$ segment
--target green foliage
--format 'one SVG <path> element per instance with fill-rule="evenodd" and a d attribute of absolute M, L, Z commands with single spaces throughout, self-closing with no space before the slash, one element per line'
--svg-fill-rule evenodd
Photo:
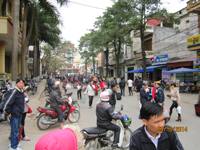
<path fill-rule="evenodd" d="M 53 48 L 51 45 L 47 44 L 45 44 L 44 46 L 43 44 L 42 50 L 43 54 L 42 63 L 44 67 L 45 65 L 46 72 L 50 73 L 55 72 L 62 68 L 62 67 L 66 66 L 66 64 L 64 60 L 62 59 L 63 55 L 63 54 L 60 48 L 62 47 L 62 44 L 60 44 L 57 48 Z"/>
<path fill-rule="evenodd" d="M 56 8 L 46 0 L 39 0 L 39 1 L 34 3 L 32 6 L 33 6 L 31 11 L 30 9 L 30 15 L 32 15 L 32 18 L 29 19 L 34 19 L 34 26 L 32 34 L 32 39 L 42 41 L 40 42 L 45 42 L 52 46 L 52 47 L 56 47 L 60 42 L 60 38 L 59 36 L 61 32 L 58 26 L 59 25 L 61 21 L 59 19 L 59 14 Z"/>

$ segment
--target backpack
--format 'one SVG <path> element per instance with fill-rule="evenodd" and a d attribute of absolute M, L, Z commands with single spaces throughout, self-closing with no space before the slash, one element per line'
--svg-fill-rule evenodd
<path fill-rule="evenodd" d="M 4 112 L 7 106 L 7 105 L 10 101 L 16 92 L 18 90 L 14 89 L 11 89 L 7 91 L 3 96 L 2 100 L 0 104 L 0 112 Z"/>

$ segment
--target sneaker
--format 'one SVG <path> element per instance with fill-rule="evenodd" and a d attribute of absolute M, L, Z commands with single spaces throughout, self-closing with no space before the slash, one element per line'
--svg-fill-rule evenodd
<path fill-rule="evenodd" d="M 27 137 L 22 138 L 22 141 L 30 141 L 30 138 L 26 136 Z"/>
<path fill-rule="evenodd" d="M 115 148 L 119 148 L 118 143 L 114 143 L 110 146 L 115 149 Z"/>
<path fill-rule="evenodd" d="M 20 142 L 17 147 L 18 148 L 22 147 L 21 146 Z M 11 144 L 10 145 L 9 143 L 8 148 L 11 148 Z"/>
<path fill-rule="evenodd" d="M 22 149 L 18 147 L 15 149 L 14 149 L 10 147 L 9 150 L 22 150 Z"/>

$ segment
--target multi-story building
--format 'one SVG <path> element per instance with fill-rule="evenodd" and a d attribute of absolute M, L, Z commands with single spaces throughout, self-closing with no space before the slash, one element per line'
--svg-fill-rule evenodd
<path fill-rule="evenodd" d="M 18 47 L 17 50 L 16 55 L 12 55 L 14 52 L 13 48 L 13 44 L 14 36 L 13 38 L 14 32 L 14 11 L 14 2 L 13 0 L 9 0 L 5 1 L 0 0 L 0 74 L 9 74 L 10 78 L 13 77 L 16 79 L 17 77 L 21 77 L 22 73 L 22 63 L 25 68 L 25 73 L 23 70 L 24 77 L 38 76 L 39 74 L 40 58 L 39 46 L 37 47 L 33 47 L 32 51 L 29 52 L 28 48 L 26 49 L 26 53 L 24 58 L 22 55 L 22 29 L 21 31 L 22 26 L 22 22 L 20 22 L 20 17 L 19 20 L 19 26 L 17 27 L 19 30 L 18 35 L 18 39 L 17 43 Z M 15 72 L 17 73 L 13 75 L 12 74 L 13 71 L 12 68 L 16 68 Z M 20 14 L 24 14 L 21 11 Z M 25 59 L 25 62 L 23 61 L 24 62 L 21 61 Z M 19 10 L 22 11 L 23 9 Z"/>
<path fill-rule="evenodd" d="M 4 5 L 2 0 L 1 2 L 0 0 L 0 73 L 3 74 L 7 73 L 11 74 L 11 70 L 12 66 L 11 62 L 12 58 L 11 56 L 12 52 L 12 44 L 13 36 L 12 38 L 13 32 L 13 10 L 13 4 L 11 0 L 9 1 L 7 1 Z M 19 74 L 20 67 L 19 65 L 18 72 Z M 4 11 L 3 8 L 3 4 L 4 6 Z M 17 61 L 20 62 L 20 60 Z M 20 44 L 19 45 L 20 47 Z"/>
<path fill-rule="evenodd" d="M 153 64 L 158 65 L 160 65 L 162 69 L 161 69 L 154 73 L 157 74 L 162 73 L 162 78 L 169 79 L 172 77 L 164 71 L 182 67 L 188 68 L 192 68 L 194 67 L 194 63 L 196 60 L 196 56 L 195 52 L 191 51 L 188 51 L 187 44 L 187 38 L 190 36 L 195 34 L 199 32 L 199 19 L 198 15 L 192 13 L 188 13 L 187 9 L 185 8 L 184 8 L 182 9 L 176 13 L 176 15 L 180 20 L 180 24 L 176 25 L 174 25 L 174 28 L 159 27 L 155 27 L 154 29 L 153 40 L 152 46 L 155 53 L 155 58 Z M 188 81 L 192 81 L 193 79 L 193 73 L 187 73 L 187 77 L 185 74 L 177 74 L 175 79 L 177 79 L 181 81 L 187 80 Z M 158 79 L 160 78 L 156 78 L 154 79 Z M 156 61 L 161 61 L 159 62 Z"/>
<path fill-rule="evenodd" d="M 194 32 L 192 36 L 188 36 L 187 41 L 187 46 L 189 51 L 194 51 L 192 52 L 196 53 L 196 61 L 194 61 L 194 67 L 196 68 L 200 68 L 200 30 L 196 30 L 198 31 Z M 200 29 L 200 0 L 189 0 L 187 4 L 187 9 L 188 13 L 193 14 L 195 14 L 198 18 L 198 29 Z M 200 81 L 200 74 L 198 74 L 199 79 Z"/>
<path fill-rule="evenodd" d="M 151 80 L 170 79 L 173 77 L 177 79 L 183 81 L 183 80 L 192 81 L 194 76 L 193 77 L 193 73 L 187 73 L 187 75 L 183 74 L 177 74 L 176 77 L 170 74 L 167 74 L 166 70 L 169 70 L 182 67 L 190 68 L 194 68 L 197 60 L 196 52 L 188 50 L 187 38 L 195 34 L 199 33 L 199 15 L 192 13 L 188 13 L 187 9 L 184 8 L 176 13 L 176 17 L 180 19 L 180 24 L 174 25 L 174 27 L 172 28 L 162 26 L 162 21 L 159 26 L 154 26 L 145 31 L 145 49 L 146 53 L 147 65 L 148 78 Z M 134 75 L 139 75 L 143 72 L 142 68 L 142 64 L 141 45 L 140 36 L 135 31 L 133 38 L 133 46 L 132 53 L 132 59 L 130 54 L 129 56 L 131 61 L 132 67 L 127 66 L 127 71 L 128 73 L 134 66 L 134 70 L 131 72 L 135 72 Z M 127 74 L 130 76 L 131 73 Z"/>

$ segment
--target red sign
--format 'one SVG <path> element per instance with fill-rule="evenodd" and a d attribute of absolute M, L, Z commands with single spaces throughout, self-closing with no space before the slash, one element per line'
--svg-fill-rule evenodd
<path fill-rule="evenodd" d="M 147 19 L 146 25 L 147 24 L 149 26 L 156 26 L 160 25 L 161 21 L 158 19 L 150 18 L 152 19 Z"/>

